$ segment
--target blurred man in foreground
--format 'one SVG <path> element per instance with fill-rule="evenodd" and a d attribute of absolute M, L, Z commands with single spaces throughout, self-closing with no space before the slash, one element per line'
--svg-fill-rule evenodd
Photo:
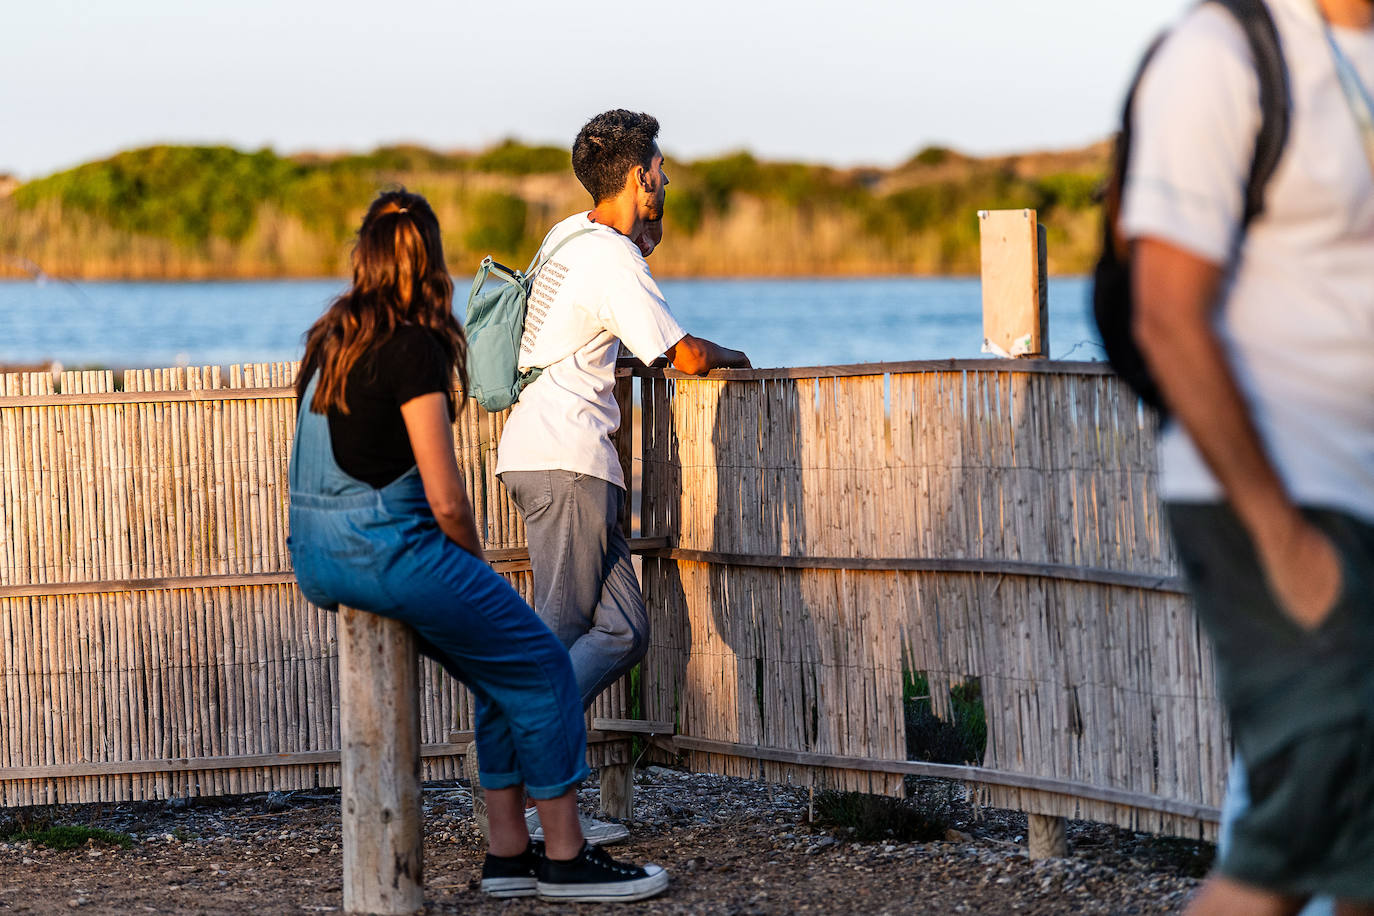
<path fill-rule="evenodd" d="M 1198 5 L 1160 47 L 1138 87 L 1121 228 L 1133 241 L 1135 336 L 1176 421 L 1162 429 L 1159 444 L 1161 488 L 1199 614 L 1215 645 L 1220 682 L 1251 799 L 1233 825 L 1231 843 L 1192 906 L 1191 913 L 1295 914 L 1312 895 L 1335 896 L 1338 912 L 1374 913 L 1374 528 L 1374 100 L 1374 0 L 1266 0 L 1281 39 L 1291 102 L 1290 128 L 1282 159 L 1267 186 L 1263 210 L 1242 236 L 1238 231 L 1260 117 L 1255 66 L 1236 19 L 1214 4 Z"/>

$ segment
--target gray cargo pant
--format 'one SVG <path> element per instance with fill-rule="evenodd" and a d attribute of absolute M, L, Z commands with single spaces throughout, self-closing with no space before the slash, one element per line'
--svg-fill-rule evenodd
<path fill-rule="evenodd" d="M 526 522 L 533 579 L 533 604 L 537 613 L 569 651 L 584 708 L 639 661 L 648 649 L 649 625 L 645 605 L 619 518 L 625 491 L 604 479 L 568 471 L 509 471 L 500 475 Z"/>

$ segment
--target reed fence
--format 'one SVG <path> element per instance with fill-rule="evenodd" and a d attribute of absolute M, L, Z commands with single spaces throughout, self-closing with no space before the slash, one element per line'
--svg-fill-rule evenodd
<path fill-rule="evenodd" d="M 976 785 L 982 801 L 1046 815 L 1084 817 L 1157 832 L 1212 837 L 1229 752 L 1207 648 L 1191 616 L 1157 509 L 1152 434 L 1134 399 L 1100 365 L 997 360 L 729 372 L 698 380 L 641 368 L 642 424 L 623 423 L 618 445 L 630 479 L 631 435 L 642 436 L 641 546 L 654 632 L 637 699 L 625 680 L 596 702 L 591 718 L 666 723 L 674 735 L 653 740 L 695 770 L 900 795 L 905 775 L 947 775 Z M 286 546 L 287 463 L 294 429 L 294 364 L 128 372 L 121 392 L 108 372 L 64 373 L 59 394 L 44 372 L 0 378 L 0 665 L 0 806 L 337 786 L 339 750 L 337 635 L 334 615 L 312 608 L 293 586 Z M 468 407 L 455 426 L 458 457 L 495 565 L 525 595 L 530 587 L 522 520 L 492 472 L 504 416 Z M 950 716 L 950 686 L 978 679 L 989 733 L 981 766 L 955 766 L 908 759 L 903 678 L 924 673 L 937 714 Z M 422 662 L 422 737 L 426 779 L 458 777 L 472 719 L 470 696 L 429 661 Z M 629 763 L 628 741 L 597 745 L 593 765 Z M 618 389 L 625 417 L 631 416 L 628 383 Z"/>
<path fill-rule="evenodd" d="M 295 427 L 294 363 L 128 371 L 118 392 L 111 372 L 63 372 L 58 390 L 47 372 L 0 375 L 0 663 L 0 807 L 300 789 L 339 784 L 338 641 L 335 616 L 309 605 L 294 586 L 287 549 L 287 466 Z M 458 459 L 495 567 L 528 597 L 530 582 L 522 521 L 493 471 L 504 416 L 468 406 L 454 426 Z M 473 722 L 471 697 L 433 662 L 421 660 L 424 778 L 458 778 Z M 598 700 L 590 715 L 624 719 L 630 710 L 628 684 L 620 683 Z M 593 748 L 593 765 L 628 762 L 628 741 L 612 741 Z"/>
<path fill-rule="evenodd" d="M 948 775 L 971 783 L 985 802 L 1043 815 L 1087 818 L 1154 832 L 1212 837 L 1229 754 L 1208 648 L 1193 619 L 1159 515 L 1152 431 L 1136 400 L 1101 364 L 976 360 L 717 373 L 722 378 L 692 379 L 661 370 L 643 370 L 643 534 L 669 537 L 674 547 L 650 552 L 644 561 L 644 586 L 653 618 L 652 644 L 643 675 L 645 718 L 675 723 L 677 737 L 660 743 L 697 771 L 900 795 L 905 775 Z M 903 705 L 904 677 L 925 674 L 937 714 L 950 715 L 950 687 L 977 678 L 987 719 L 987 746 L 979 767 L 909 760 Z"/>

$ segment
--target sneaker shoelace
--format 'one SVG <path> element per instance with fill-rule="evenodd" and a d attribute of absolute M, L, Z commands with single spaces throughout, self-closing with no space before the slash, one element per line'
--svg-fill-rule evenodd
<path fill-rule="evenodd" d="M 587 860 L 603 868 L 625 875 L 636 876 L 643 870 L 637 866 L 628 866 L 615 860 L 603 848 L 587 844 L 584 848 L 583 855 Z"/>

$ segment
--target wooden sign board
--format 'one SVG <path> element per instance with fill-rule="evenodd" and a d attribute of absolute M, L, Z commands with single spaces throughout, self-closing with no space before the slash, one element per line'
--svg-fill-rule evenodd
<path fill-rule="evenodd" d="M 1049 353 L 1044 231 L 1038 224 L 1035 209 L 980 211 L 981 268 L 984 339 L 983 351 L 1006 357 L 1049 358 Z"/>

